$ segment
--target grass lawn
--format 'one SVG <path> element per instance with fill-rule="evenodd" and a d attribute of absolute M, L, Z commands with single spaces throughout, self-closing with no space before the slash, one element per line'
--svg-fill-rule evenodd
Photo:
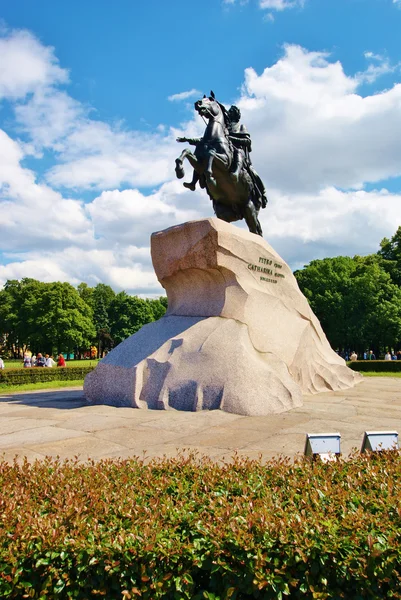
<path fill-rule="evenodd" d="M 19 392 L 51 389 L 55 389 L 68 387 L 83 386 L 84 380 L 55 381 L 34 383 L 10 386 L 0 386 L 0 396 L 4 394 L 8 394 L 11 392 Z"/>
<path fill-rule="evenodd" d="M 360 374 L 367 377 L 391 377 L 400 378 L 401 376 L 401 372 L 366 372 L 360 371 Z"/>
<path fill-rule="evenodd" d="M 96 366 L 99 361 L 98 359 L 92 359 L 90 360 L 85 359 L 81 360 L 70 360 L 66 361 L 66 367 L 89 366 Z M 5 368 L 13 368 L 11 369 L 23 368 L 23 360 L 4 360 Z"/>

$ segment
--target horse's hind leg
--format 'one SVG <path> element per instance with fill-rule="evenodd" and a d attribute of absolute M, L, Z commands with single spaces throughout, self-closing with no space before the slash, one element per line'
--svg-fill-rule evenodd
<path fill-rule="evenodd" d="M 258 235 L 263 236 L 262 229 L 258 217 L 258 213 L 252 200 L 249 200 L 244 210 L 244 217 L 250 232 L 254 233 Z"/>

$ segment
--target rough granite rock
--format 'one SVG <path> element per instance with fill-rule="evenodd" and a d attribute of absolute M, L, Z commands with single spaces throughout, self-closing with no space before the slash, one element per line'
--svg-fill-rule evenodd
<path fill-rule="evenodd" d="M 269 244 L 261 238 L 216 218 L 185 223 L 154 234 L 151 239 L 152 259 L 157 276 L 167 293 L 169 306 L 167 314 L 158 321 L 148 324 L 109 353 L 85 379 L 84 391 L 88 402 L 140 408 L 189 410 L 219 409 L 242 415 L 263 415 L 285 411 L 302 404 L 302 394 L 349 388 L 362 379 L 360 375 L 349 369 L 343 360 L 332 350 L 318 321 L 300 290 L 291 270 Z"/>

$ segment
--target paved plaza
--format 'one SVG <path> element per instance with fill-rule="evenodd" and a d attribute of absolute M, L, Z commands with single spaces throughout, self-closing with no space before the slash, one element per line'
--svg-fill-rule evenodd
<path fill-rule="evenodd" d="M 366 379 L 354 388 L 346 391 L 304 396 L 304 406 L 281 414 L 262 417 L 245 417 L 219 411 L 189 412 L 140 410 L 128 408 L 116 408 L 103 405 L 86 406 L 81 387 L 50 391 L 16 393 L 0 396 L 0 452 L 6 460 L 24 456 L 31 460 L 48 456 L 66 458 L 78 456 L 80 460 L 138 456 L 158 457 L 176 455 L 179 449 L 193 450 L 217 460 L 229 459 L 235 451 L 244 456 L 267 459 L 280 454 L 290 457 L 303 452 L 306 433 L 340 432 L 343 455 L 348 455 L 353 448 L 360 448 L 364 430 L 395 430 L 401 432 L 401 379 L 375 377 Z"/>

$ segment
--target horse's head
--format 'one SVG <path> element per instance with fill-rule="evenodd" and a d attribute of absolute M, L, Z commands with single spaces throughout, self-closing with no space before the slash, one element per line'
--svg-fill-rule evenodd
<path fill-rule="evenodd" d="M 202 116 L 208 119 L 217 117 L 218 115 L 222 113 L 219 103 L 215 100 L 213 96 L 207 97 L 204 94 L 203 98 L 195 102 L 194 106 L 196 111 Z"/>

